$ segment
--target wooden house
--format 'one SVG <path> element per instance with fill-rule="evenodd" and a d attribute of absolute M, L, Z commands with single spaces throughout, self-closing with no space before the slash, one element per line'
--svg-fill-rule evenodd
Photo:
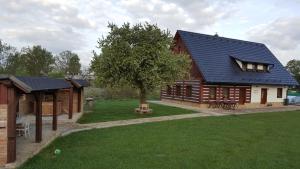
<path fill-rule="evenodd" d="M 189 76 L 185 79 L 176 81 L 175 84 L 164 87 L 161 91 L 161 100 L 166 101 L 193 105 L 203 107 L 207 107 L 212 102 L 232 101 L 238 103 L 240 108 L 241 107 L 281 106 L 286 97 L 286 93 L 289 86 L 298 86 L 297 82 L 264 44 L 240 40 L 221 37 L 217 35 L 212 36 L 203 34 L 178 30 L 174 38 L 175 46 L 171 49 L 176 53 L 183 52 L 188 54 L 192 61 Z"/>

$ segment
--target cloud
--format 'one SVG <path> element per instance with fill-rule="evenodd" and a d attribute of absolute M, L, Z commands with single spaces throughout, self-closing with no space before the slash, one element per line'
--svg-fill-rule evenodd
<path fill-rule="evenodd" d="M 286 18 L 279 18 L 271 22 L 264 24 L 258 25 L 254 27 L 250 28 L 250 29 L 247 34 L 248 34 L 248 39 L 255 41 L 263 42 L 264 43 L 271 48 L 280 60 L 285 64 L 288 60 L 295 59 L 295 58 L 300 59 L 300 33 L 299 29 L 300 25 L 300 17 L 288 17 Z"/>
<path fill-rule="evenodd" d="M 40 45 L 47 48 L 47 49 L 51 49 L 52 52 L 57 53 L 58 53 L 67 49 L 70 50 L 77 50 L 78 48 L 83 46 L 84 42 L 81 34 L 75 32 L 71 29 L 67 30 L 57 29 L 50 29 L 41 27 L 37 27 L 35 28 L 25 28 L 21 30 L 15 29 L 11 29 L 5 30 L 5 32 L 4 33 L 12 38 L 18 39 L 21 42 L 23 42 L 27 44 L 27 46 L 32 45 Z M 76 37 L 75 41 L 73 41 L 75 38 L 73 37 Z M 71 44 L 70 41 L 72 41 L 73 42 Z"/>
<path fill-rule="evenodd" d="M 14 41 L 25 46 L 34 45 L 40 45 L 55 53 L 65 50 L 79 50 L 85 46 L 84 40 L 84 32 L 95 29 L 95 24 L 87 18 L 81 15 L 79 9 L 62 4 L 45 1 L 31 0 L 21 1 L 23 0 L 14 0 L 6 1 L 0 0 L 1 5 L 0 8 L 0 19 L 1 23 L 0 38 L 10 41 Z"/>
<path fill-rule="evenodd" d="M 233 12 L 229 7 L 232 1 L 216 1 L 198 0 L 186 1 L 180 0 L 169 2 L 171 1 L 163 0 L 120 0 L 120 7 L 127 10 L 130 15 L 138 20 L 145 20 L 149 21 L 153 23 L 157 23 L 165 28 L 170 28 L 173 32 L 178 29 L 199 30 L 205 27 L 211 26 L 218 21 L 227 17 Z M 227 10 L 223 8 L 225 2 L 228 6 Z"/>
<path fill-rule="evenodd" d="M 169 28 L 173 33 L 178 29 L 186 29 L 194 31 L 198 31 L 203 28 L 210 26 L 221 20 L 230 16 L 231 12 L 230 6 L 234 1 L 228 0 L 224 1 L 194 0 L 187 2 L 183 0 L 167 1 L 169 0 L 116 0 L 112 1 L 102 0 L 70 0 L 66 1 L 60 0 L 0 0 L 0 28 L 0 39 L 9 42 L 20 47 L 31 45 L 40 45 L 55 53 L 61 52 L 63 50 L 72 50 L 85 55 L 81 57 L 83 63 L 88 63 L 92 55 L 91 52 L 96 46 L 97 39 L 108 32 L 107 25 L 109 21 L 120 25 L 126 22 L 134 23 L 146 21 L 152 23 L 156 23 L 164 29 Z M 229 7 L 224 9 L 224 5 Z"/>

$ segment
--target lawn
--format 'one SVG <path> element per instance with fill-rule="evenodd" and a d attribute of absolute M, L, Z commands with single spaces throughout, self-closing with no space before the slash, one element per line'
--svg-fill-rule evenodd
<path fill-rule="evenodd" d="M 130 119 L 137 118 L 153 117 L 160 116 L 171 115 L 184 114 L 191 113 L 195 113 L 194 111 L 168 106 L 150 103 L 150 108 L 153 109 L 153 113 L 149 114 L 144 114 L 142 115 L 134 112 L 134 109 L 138 107 L 138 103 L 139 104 L 137 100 L 97 100 L 92 111 L 93 112 L 83 114 L 83 115 L 78 121 L 78 123 L 90 123 L 107 121 L 120 120 Z"/>
<path fill-rule="evenodd" d="M 300 111 L 293 111 L 291 112 L 263 113 L 247 115 L 235 115 L 231 116 L 198 118 L 160 122 L 93 130 L 76 133 L 57 139 L 40 153 L 25 163 L 20 169 L 34 169 L 38 168 L 49 169 L 146 169 L 291 169 L 300 168 Z M 62 150 L 61 154 L 56 156 L 52 154 L 57 147 Z"/>

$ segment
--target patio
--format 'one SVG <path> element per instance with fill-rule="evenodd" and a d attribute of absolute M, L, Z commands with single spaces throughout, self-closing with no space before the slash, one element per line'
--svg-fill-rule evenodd
<path fill-rule="evenodd" d="M 75 122 L 79 119 L 82 114 L 83 113 L 74 113 L 73 115 L 73 119 L 69 119 L 67 114 L 63 114 L 58 116 L 58 126 L 56 131 L 52 131 L 52 117 L 43 117 L 43 126 L 42 131 L 43 135 L 43 139 L 40 143 L 36 143 L 35 140 L 35 116 L 30 114 L 25 117 L 28 122 L 30 122 L 30 136 L 28 137 L 21 136 L 17 136 L 16 143 L 16 159 L 17 159 L 14 163 L 10 163 L 5 165 L 5 168 L 15 168 L 36 154 L 42 149 L 45 147 L 64 132 L 71 129 L 72 128 L 74 128 Z"/>

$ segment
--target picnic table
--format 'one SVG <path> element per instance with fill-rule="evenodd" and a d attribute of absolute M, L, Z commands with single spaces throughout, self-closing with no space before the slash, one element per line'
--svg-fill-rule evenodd
<path fill-rule="evenodd" d="M 238 102 L 229 100 L 223 101 L 219 100 L 215 100 L 213 101 L 208 101 L 208 108 L 222 108 L 228 110 L 235 110 L 238 106 Z"/>

